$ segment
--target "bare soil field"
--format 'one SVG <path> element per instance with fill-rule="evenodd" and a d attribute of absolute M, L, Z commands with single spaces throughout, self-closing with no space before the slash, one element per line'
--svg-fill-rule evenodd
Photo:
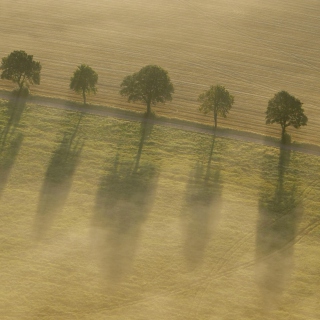
<path fill-rule="evenodd" d="M 41 86 L 31 89 L 38 94 L 74 99 L 80 99 L 69 90 L 69 80 L 77 65 L 84 63 L 88 64 L 99 73 L 99 94 L 88 98 L 91 102 L 138 110 L 145 109 L 141 105 L 128 104 L 119 95 L 119 86 L 124 76 L 136 71 L 146 64 L 157 64 L 168 70 L 175 87 L 174 101 L 164 106 L 159 106 L 155 109 L 158 114 L 210 123 L 211 117 L 199 114 L 197 99 L 199 94 L 213 84 L 223 84 L 235 97 L 235 104 L 228 118 L 219 122 L 222 126 L 271 135 L 281 135 L 278 126 L 265 126 L 264 114 L 268 100 L 278 91 L 285 90 L 302 101 L 309 120 L 308 125 L 300 130 L 289 130 L 294 140 L 319 144 L 320 129 L 319 86 L 320 64 L 319 58 L 320 42 L 320 6 L 317 0 L 266 1 L 244 0 L 202 0 L 198 1 L 184 0 L 148 0 L 69 1 L 55 0 L 39 1 L 33 0 L 12 2 L 7 0 L 2 0 L 0 5 L 1 31 L 0 56 L 5 56 L 14 50 L 24 50 L 41 62 L 43 67 Z M 12 89 L 12 84 L 1 80 L 1 88 Z"/>

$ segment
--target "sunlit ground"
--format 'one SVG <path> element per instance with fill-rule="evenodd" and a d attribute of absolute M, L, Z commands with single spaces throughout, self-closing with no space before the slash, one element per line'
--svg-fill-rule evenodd
<path fill-rule="evenodd" d="M 282 149 L 163 127 L 21 104 L 12 109 L 2 100 L 0 106 L 0 319 L 66 319 L 211 320 L 258 319 L 292 320 L 319 319 L 320 284 L 319 213 L 319 157 Z M 265 112 L 268 100 L 278 91 L 285 90 L 303 101 L 309 124 L 300 130 L 288 130 L 293 140 L 319 144 L 320 128 L 319 57 L 320 7 L 317 1 L 307 0 L 278 1 L 232 0 L 175 0 L 41 1 L 16 1 L 0 0 L 0 59 L 14 50 L 24 50 L 42 63 L 41 85 L 32 87 L 31 93 L 82 100 L 69 89 L 70 76 L 80 63 L 89 64 L 99 75 L 98 94 L 87 98 L 89 102 L 142 111 L 144 107 L 138 104 L 128 104 L 119 94 L 119 86 L 123 78 L 147 64 L 157 64 L 167 70 L 175 87 L 172 103 L 154 108 L 157 114 L 210 123 L 212 118 L 199 114 L 197 96 L 211 85 L 222 84 L 235 96 L 235 104 L 227 118 L 219 121 L 219 125 L 279 136 L 280 127 L 265 125 Z M 1 80 L 1 89 L 13 89 L 11 82 Z"/>
<path fill-rule="evenodd" d="M 197 0 L 102 0 L 98 1 L 78 0 L 37 0 L 19 1 L 14 4 L 9 0 L 1 0 L 0 8 L 1 30 L 0 59 L 14 50 L 24 50 L 42 64 L 41 85 L 31 90 L 35 93 L 57 97 L 82 100 L 69 89 L 70 78 L 78 65 L 86 63 L 99 74 L 98 94 L 87 101 L 142 111 L 143 105 L 129 104 L 119 95 L 119 87 L 124 77 L 149 64 L 157 64 L 167 70 L 175 87 L 175 93 L 172 102 L 156 108 L 157 113 L 192 120 L 211 122 L 210 118 L 199 113 L 197 96 L 212 85 L 222 84 L 235 96 L 235 104 L 227 119 L 219 123 L 229 127 L 277 136 L 279 132 L 277 126 L 265 126 L 265 113 L 268 101 L 277 91 L 285 90 L 302 101 L 309 120 L 307 127 L 300 131 L 290 130 L 294 140 L 319 144 L 320 128 L 319 89 L 320 63 L 319 59 L 320 41 L 320 2 L 313 0 Z M 12 89 L 9 82 L 1 81 L 1 88 Z"/>
<path fill-rule="evenodd" d="M 2 102 L 0 124 L 0 210 L 1 214 L 0 235 L 1 242 L 0 261 L 0 307 L 2 319 L 249 319 L 319 319 L 319 284 L 319 204 L 320 194 L 318 157 L 285 150 L 226 139 L 148 124 L 143 124 L 29 105 L 17 108 L 13 117 L 7 103 Z"/>

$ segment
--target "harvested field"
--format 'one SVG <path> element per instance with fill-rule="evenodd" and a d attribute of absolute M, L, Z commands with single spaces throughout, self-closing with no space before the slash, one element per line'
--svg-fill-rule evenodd
<path fill-rule="evenodd" d="M 79 319 L 200 320 L 223 319 L 252 320 L 319 320 L 320 281 L 319 272 L 320 254 L 319 241 L 320 221 L 319 217 L 320 181 L 319 157 L 263 145 L 217 137 L 210 155 L 213 136 L 144 123 L 133 122 L 45 107 L 21 104 L 16 110 L 0 99 L 0 244 L 0 320 L 68 320 Z"/>
<path fill-rule="evenodd" d="M 24 50 L 41 62 L 43 67 L 41 86 L 32 89 L 34 93 L 79 100 L 68 88 L 70 77 L 76 66 L 82 63 L 88 64 L 99 73 L 99 91 L 97 96 L 88 98 L 91 102 L 138 110 L 145 108 L 137 104 L 128 104 L 118 94 L 120 84 L 124 76 L 136 71 L 146 64 L 157 64 L 168 70 L 175 87 L 175 94 L 172 102 L 156 108 L 156 112 L 163 115 L 206 122 L 212 120 L 198 113 L 197 96 L 211 85 L 219 83 L 226 86 L 235 97 L 236 103 L 228 118 L 219 122 L 223 126 L 270 135 L 281 135 L 277 125 L 267 127 L 264 123 L 264 113 L 269 99 L 279 90 L 286 90 L 303 102 L 309 121 L 308 125 L 300 130 L 289 130 L 294 140 L 319 144 L 320 128 L 319 87 L 320 65 L 319 57 L 320 43 L 320 6 L 318 1 L 306 0 L 279 1 L 229 0 L 202 0 L 198 1 L 168 0 L 121 0 L 95 1 L 41 1 L 31 0 L 14 2 L 2 0 L 0 5 L 1 31 L 0 56 L 5 56 L 13 50 Z M 13 88 L 10 83 L 1 80 L 1 88 Z"/>

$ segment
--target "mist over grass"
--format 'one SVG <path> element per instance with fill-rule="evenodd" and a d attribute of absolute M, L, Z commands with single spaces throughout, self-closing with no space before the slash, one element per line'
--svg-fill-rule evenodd
<path fill-rule="evenodd" d="M 2 286 L 0 290 L 1 309 L 6 319 L 14 319 L 133 318 L 146 319 L 204 319 L 232 317 L 236 319 L 316 319 L 320 284 L 316 276 L 319 263 L 319 158 L 294 151 L 218 137 L 151 124 L 126 121 L 27 104 L 19 116 L 14 128 L 10 124 L 10 104 L 0 101 L 0 130 L 9 134 L 1 136 L 3 146 L 0 159 L 1 191 L 0 206 L 1 214 L 0 237 L 3 249 L 0 253 Z"/>

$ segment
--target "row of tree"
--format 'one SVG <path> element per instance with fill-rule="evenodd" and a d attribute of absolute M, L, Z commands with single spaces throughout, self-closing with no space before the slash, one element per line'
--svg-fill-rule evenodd
<path fill-rule="evenodd" d="M 151 112 L 151 106 L 161 102 L 171 101 L 174 88 L 167 71 L 156 65 L 147 65 L 137 72 L 125 77 L 120 86 L 120 94 L 128 98 L 128 102 L 140 102 L 146 105 L 147 109 L 147 117 Z M 28 54 L 24 51 L 13 51 L 6 57 L 2 58 L 2 63 L 0 67 L 2 71 L 1 78 L 13 81 L 18 85 L 18 96 L 22 93 L 24 89 L 28 90 L 29 85 L 40 84 L 40 78 L 41 66 L 40 62 L 33 60 L 33 56 Z M 298 128 L 307 124 L 308 119 L 304 113 L 301 101 L 285 91 L 281 91 L 275 94 L 273 98 L 269 100 L 266 115 L 266 124 L 277 123 L 281 125 L 282 131 L 282 140 L 284 140 L 286 129 L 289 125 Z M 200 94 L 198 100 L 200 104 L 199 110 L 205 114 L 213 112 L 214 126 L 215 131 L 217 127 L 218 116 L 226 117 L 234 102 L 234 97 L 222 85 L 210 86 L 212 87 Z M 70 80 L 70 88 L 76 92 L 82 94 L 84 104 L 86 104 L 86 95 L 92 93 L 96 94 L 97 90 L 98 75 L 89 65 L 81 64 L 74 72 Z"/>

